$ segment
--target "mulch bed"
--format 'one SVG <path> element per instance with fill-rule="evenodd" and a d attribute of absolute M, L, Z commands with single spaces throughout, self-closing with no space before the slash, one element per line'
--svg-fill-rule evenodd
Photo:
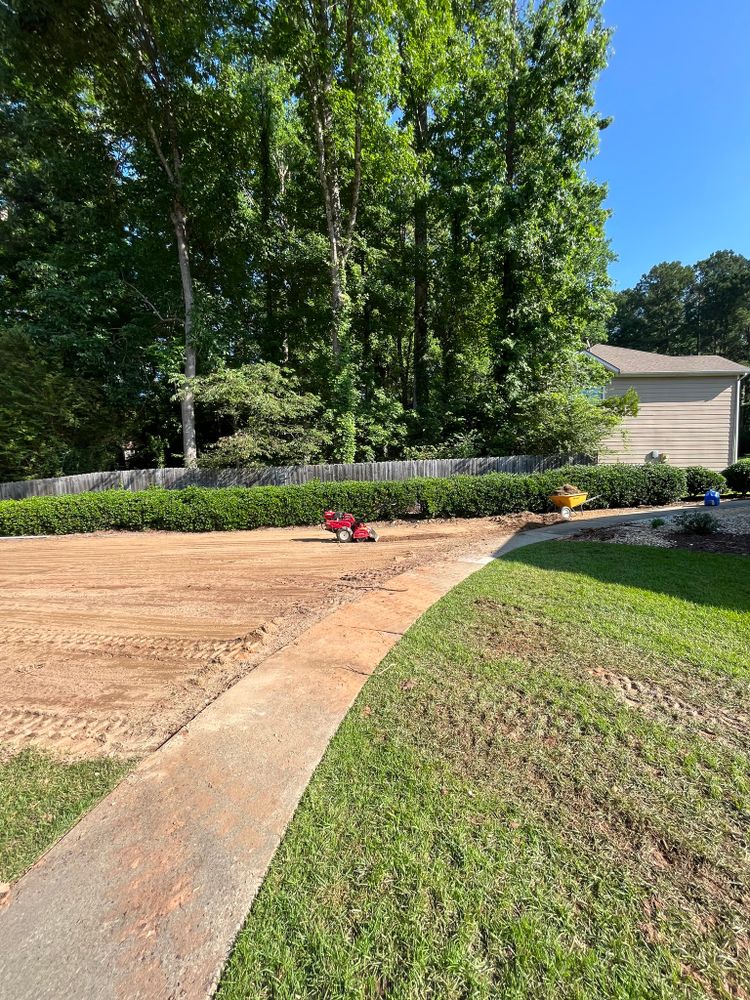
<path fill-rule="evenodd" d="M 675 547 L 691 549 L 700 551 L 735 554 L 750 556 L 750 534 L 736 534 L 725 532 L 720 532 L 710 535 L 702 535 L 680 532 L 669 532 L 668 536 Z"/>
<path fill-rule="evenodd" d="M 710 535 L 703 535 L 676 531 L 664 532 L 663 537 L 669 539 L 672 547 L 701 551 L 750 556 L 750 534 L 738 534 L 726 532 L 720 532 Z M 577 533 L 571 540 L 586 541 L 618 541 L 619 532 L 617 528 L 607 527 L 587 529 Z M 623 537 L 622 542 L 628 543 Z"/>

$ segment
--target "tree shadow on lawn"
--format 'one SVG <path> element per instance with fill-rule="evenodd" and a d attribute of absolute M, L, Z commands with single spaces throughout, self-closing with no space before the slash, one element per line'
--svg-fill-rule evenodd
<path fill-rule="evenodd" d="M 645 590 L 700 605 L 742 613 L 750 613 L 750 559 L 744 556 L 608 543 L 567 541 L 538 542 L 515 550 L 501 557 L 503 562 L 520 563 L 549 571 L 588 576 L 600 582 Z M 569 591 L 571 598 L 585 601 L 587 596 L 571 583 Z"/>

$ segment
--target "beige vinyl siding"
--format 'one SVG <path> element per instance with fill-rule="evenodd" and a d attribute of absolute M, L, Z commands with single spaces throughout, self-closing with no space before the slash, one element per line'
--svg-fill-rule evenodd
<path fill-rule="evenodd" d="M 734 445 L 736 433 L 736 376 L 667 376 L 637 377 L 615 376 L 605 392 L 608 397 L 621 395 L 630 387 L 634 388 L 640 399 L 639 416 L 626 418 L 623 425 L 626 435 L 624 444 L 621 434 L 617 432 L 602 443 L 600 462 L 643 463 L 650 452 L 655 450 L 668 454 L 670 464 L 677 466 L 701 465 L 721 472 L 734 458 Z"/>

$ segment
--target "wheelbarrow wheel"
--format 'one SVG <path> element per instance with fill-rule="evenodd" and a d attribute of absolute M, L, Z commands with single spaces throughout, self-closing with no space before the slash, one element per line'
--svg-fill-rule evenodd
<path fill-rule="evenodd" d="M 562 507 L 560 510 L 560 514 L 563 519 L 567 521 L 571 519 L 573 512 L 570 507 Z"/>

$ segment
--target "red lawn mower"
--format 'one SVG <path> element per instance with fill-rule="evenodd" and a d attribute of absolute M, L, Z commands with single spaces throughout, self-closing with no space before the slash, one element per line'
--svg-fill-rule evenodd
<path fill-rule="evenodd" d="M 324 511 L 324 529 L 334 533 L 339 542 L 362 541 L 376 542 L 379 536 L 373 528 L 356 518 L 352 514 L 332 511 Z"/>

